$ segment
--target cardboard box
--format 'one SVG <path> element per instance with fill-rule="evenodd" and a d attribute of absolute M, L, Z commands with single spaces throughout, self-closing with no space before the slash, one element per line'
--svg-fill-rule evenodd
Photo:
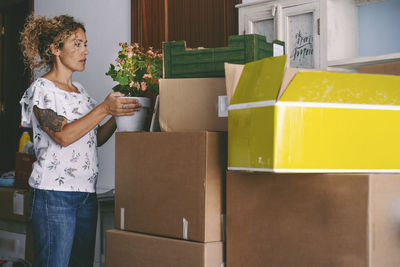
<path fill-rule="evenodd" d="M 244 68 L 229 107 L 228 126 L 228 169 L 273 172 L 368 172 L 400 172 L 400 162 L 397 157 L 400 146 L 400 76 L 324 72 L 322 71 L 285 68 L 286 56 L 269 58 L 246 64 Z"/>
<path fill-rule="evenodd" d="M 4 187 L 0 187 L 0 219 L 4 219 L 22 222 L 28 222 L 28 213 L 27 215 L 28 207 L 28 202 L 29 194 L 28 190 L 11 188 Z"/>
<path fill-rule="evenodd" d="M 250 173 L 233 171 L 227 173 L 227 267 L 286 266 L 307 267 L 311 266 L 360 267 L 400 267 L 400 215 L 400 174 L 294 174 Z"/>
<path fill-rule="evenodd" d="M 203 242 L 212 242 L 222 240 L 222 228 L 224 209 L 224 195 L 226 160 L 226 133 L 204 132 L 148 133 L 116 133 L 115 217 L 115 226 L 119 229 L 169 237 L 185 239 Z"/>
<path fill-rule="evenodd" d="M 226 85 L 227 101 L 228 105 L 229 105 L 233 94 L 239 81 L 241 73 L 242 73 L 244 66 L 245 65 L 238 64 L 234 64 L 226 63 L 224 64 L 225 72 L 225 81 Z"/>
<path fill-rule="evenodd" d="M 395 61 L 397 62 L 393 62 L 381 64 L 371 65 L 360 67 L 358 70 L 359 73 L 363 73 L 380 74 L 399 75 L 400 75 L 400 61 Z"/>
<path fill-rule="evenodd" d="M 115 230 L 108 230 L 106 233 L 106 266 L 119 267 L 133 266 L 148 267 L 162 266 L 167 267 L 219 267 L 223 266 L 223 242 L 202 243 L 166 238 L 130 232 Z"/>
<path fill-rule="evenodd" d="M 224 62 L 240 64 L 244 64 L 252 61 L 274 56 L 274 45 L 284 46 L 283 42 L 276 41 L 275 44 L 266 42 L 266 37 L 261 35 L 253 34 L 243 35 L 229 36 L 228 43 L 228 47 L 188 49 L 184 41 L 163 42 L 163 78 L 193 78 L 220 77 L 224 77 Z"/>
<path fill-rule="evenodd" d="M 33 244 L 32 233 L 31 228 L 29 224 L 25 222 L 24 223 L 20 222 L 13 221 L 0 219 L 0 258 L 15 259 L 23 259 L 29 262 L 33 262 L 33 258 L 34 254 L 33 249 Z"/>
<path fill-rule="evenodd" d="M 36 156 L 23 153 L 16 152 L 15 171 L 15 178 L 14 187 L 18 188 L 29 189 L 29 183 L 28 185 L 29 178 L 32 172 L 32 165 L 36 160 Z"/>
<path fill-rule="evenodd" d="M 0 255 L 4 257 L 5 256 L 11 258 L 25 258 L 25 256 L 26 234 L 17 233 L 6 231 L 0 230 Z"/>
<path fill-rule="evenodd" d="M 172 132 L 175 131 L 199 131 L 203 130 L 214 131 L 227 131 L 227 117 L 218 117 L 218 96 L 226 95 L 225 78 L 197 78 L 195 79 L 162 79 L 159 81 L 160 87 L 160 98 L 159 123 L 162 131 Z"/>

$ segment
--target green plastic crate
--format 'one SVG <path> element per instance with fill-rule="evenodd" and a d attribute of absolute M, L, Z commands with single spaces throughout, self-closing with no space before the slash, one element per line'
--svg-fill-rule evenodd
<path fill-rule="evenodd" d="M 163 78 L 192 78 L 215 77 L 222 77 L 225 75 L 224 70 L 224 63 L 243 64 L 253 61 L 273 56 L 273 43 L 284 45 L 282 41 L 275 41 L 271 43 L 266 42 L 266 37 L 261 35 L 253 34 L 247 35 L 238 35 L 230 36 L 228 40 L 228 47 L 211 48 L 201 49 L 187 49 L 185 41 L 163 42 Z"/>

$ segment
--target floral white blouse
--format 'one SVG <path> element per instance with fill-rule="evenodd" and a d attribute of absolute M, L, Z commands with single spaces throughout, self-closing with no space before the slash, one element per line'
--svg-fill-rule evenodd
<path fill-rule="evenodd" d="M 21 118 L 21 124 L 25 127 L 33 127 L 33 133 L 34 149 L 37 160 L 33 165 L 33 170 L 29 180 L 29 185 L 34 188 L 40 189 L 62 191 L 95 192 L 98 173 L 97 144 L 97 127 L 72 144 L 66 147 L 62 147 L 52 140 L 43 130 L 37 120 L 33 112 L 33 105 L 41 109 L 51 109 L 59 115 L 64 117 L 70 122 L 77 120 L 92 110 L 96 104 L 95 100 L 90 97 L 85 90 L 82 85 L 76 82 L 73 83 L 80 93 L 74 93 L 65 91 L 60 89 L 51 81 L 44 78 L 37 78 L 25 92 L 20 102 L 22 107 Z"/>

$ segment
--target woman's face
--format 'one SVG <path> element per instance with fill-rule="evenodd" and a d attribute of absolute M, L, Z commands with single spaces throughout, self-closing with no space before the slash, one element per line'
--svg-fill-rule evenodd
<path fill-rule="evenodd" d="M 85 33 L 80 27 L 75 33 L 70 36 L 65 40 L 62 48 L 58 52 L 58 58 L 55 63 L 59 65 L 58 67 L 62 67 L 59 64 L 73 72 L 76 71 L 83 71 L 85 68 L 86 60 L 86 56 L 88 53 L 87 45 L 87 41 Z"/>

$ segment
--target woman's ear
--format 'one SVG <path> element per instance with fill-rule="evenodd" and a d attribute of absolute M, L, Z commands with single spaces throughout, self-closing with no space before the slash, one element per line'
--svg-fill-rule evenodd
<path fill-rule="evenodd" d="M 59 48 L 55 48 L 57 47 L 53 44 L 50 44 L 50 49 L 51 53 L 55 56 L 59 56 L 60 54 L 60 50 Z"/>

